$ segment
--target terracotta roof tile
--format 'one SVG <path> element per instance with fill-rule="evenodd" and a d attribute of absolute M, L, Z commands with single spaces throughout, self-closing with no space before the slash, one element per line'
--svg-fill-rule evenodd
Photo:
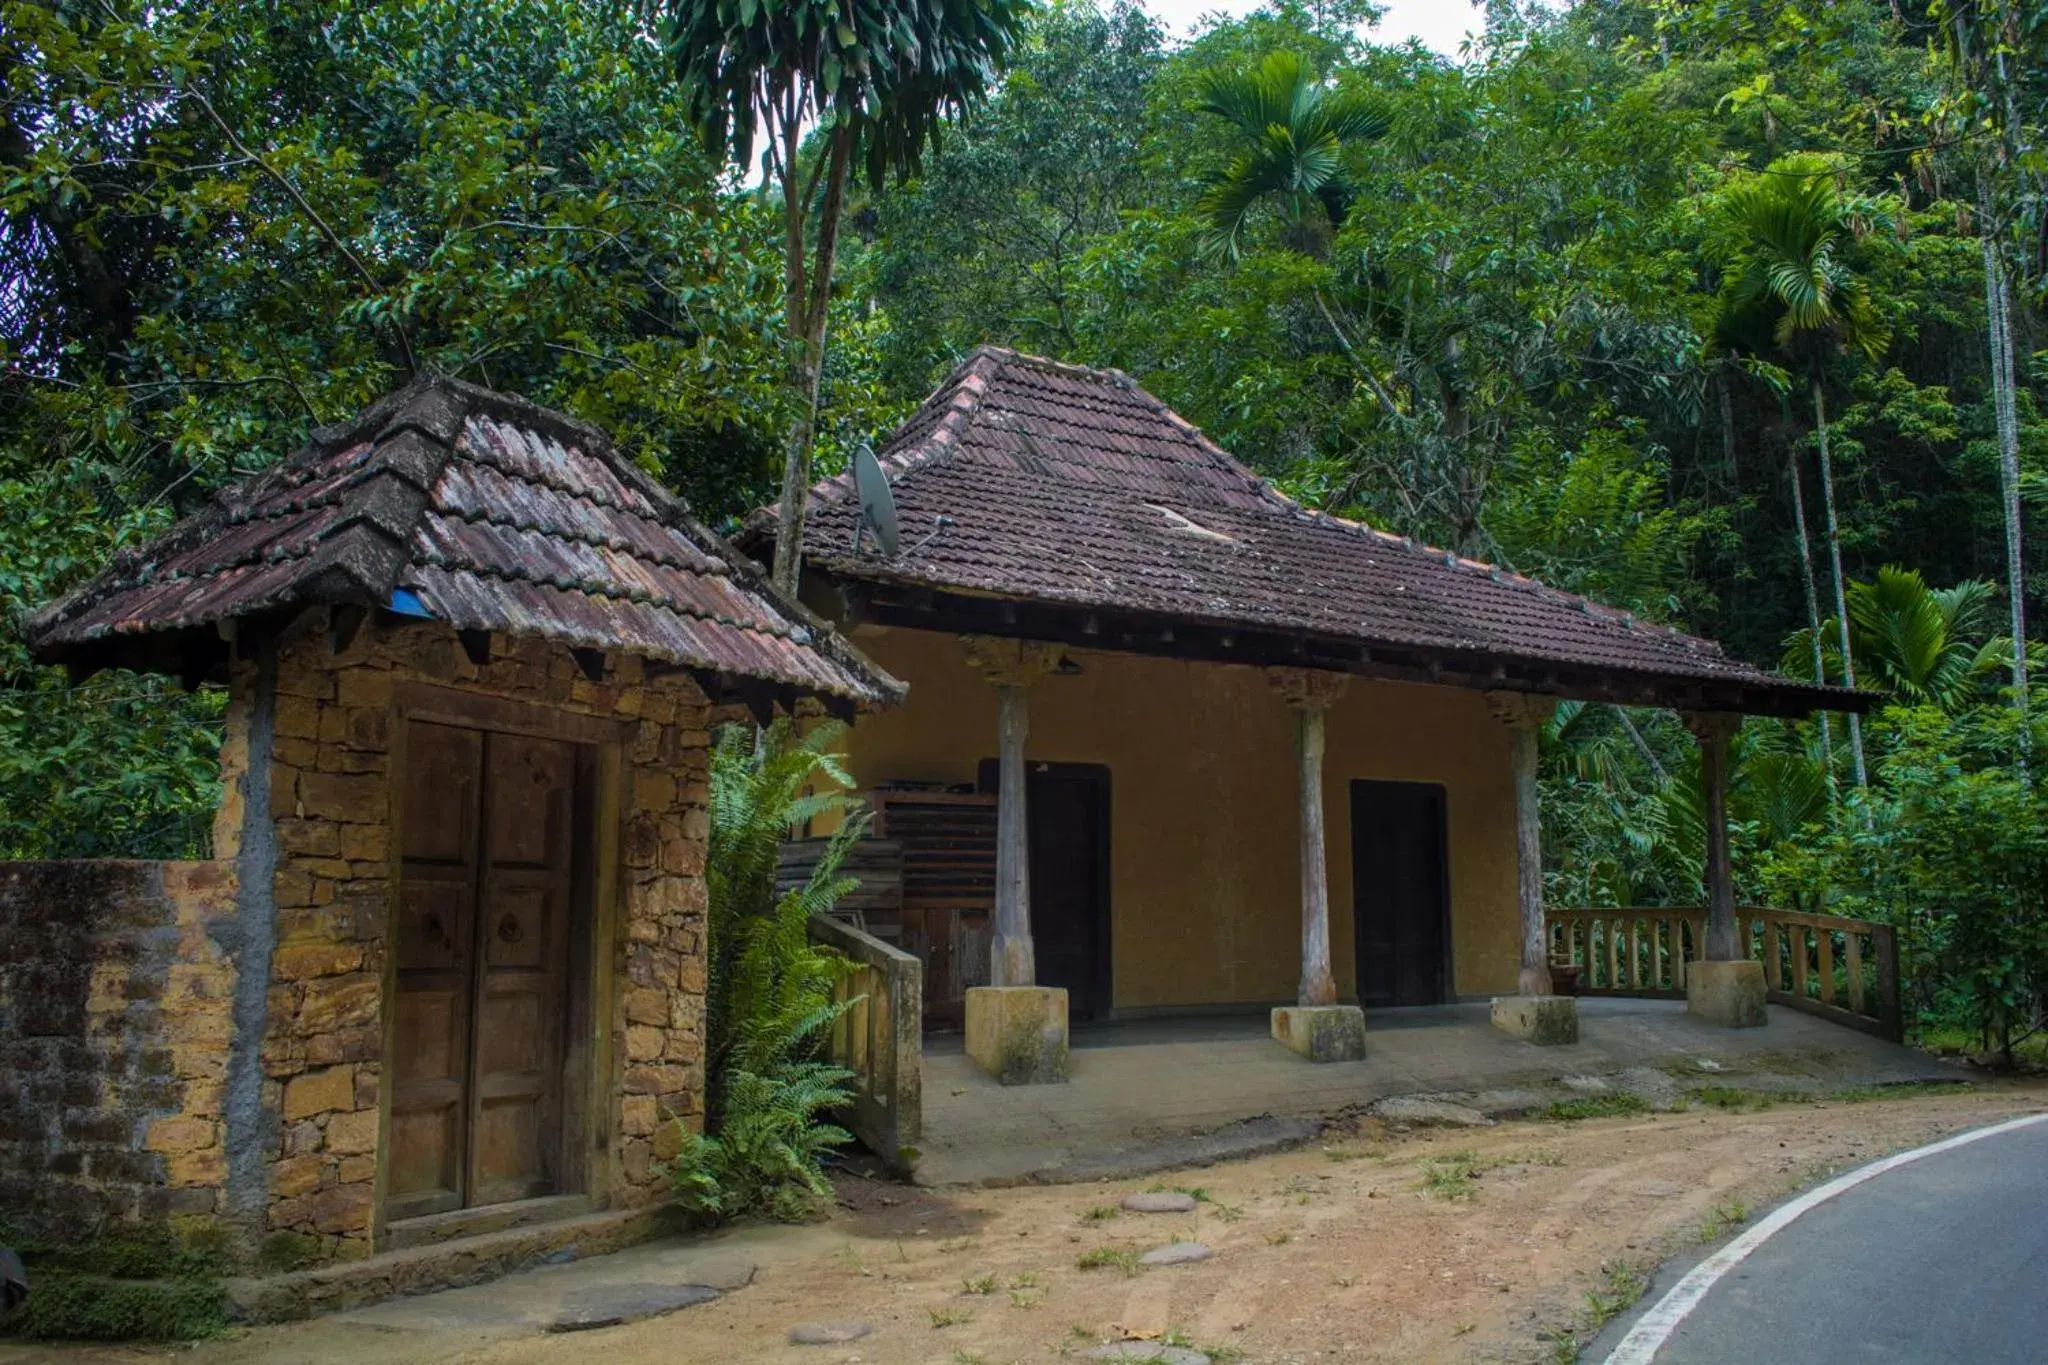
<path fill-rule="evenodd" d="M 54 660 L 126 637 L 203 627 L 237 617 L 322 601 L 388 605 L 395 589 L 410 589 L 433 616 L 456 627 L 540 636 L 580 647 L 620 651 L 863 703 L 899 700 L 904 688 L 768 583 L 757 568 L 690 516 L 682 502 L 618 457 L 598 431 L 520 400 L 435 376 L 381 402 L 348 428 L 318 433 L 313 443 L 252 480 L 223 491 L 210 506 L 140 551 L 126 552 L 84 588 L 38 614 L 28 631 L 39 658 Z"/>
<path fill-rule="evenodd" d="M 1077 608 L 1122 611 L 1225 627 L 1235 626 L 1547 668 L 1592 671 L 1673 685 L 1725 682 L 1799 706 L 1863 707 L 1869 695 L 1786 680 L 1726 655 L 1711 641 L 1661 627 L 1486 564 L 1304 508 L 1282 495 L 1123 375 L 984 347 L 968 359 L 879 452 L 898 502 L 904 547 L 893 560 L 849 553 L 858 505 L 848 475 L 817 484 L 805 533 L 806 561 L 832 575 Z M 773 527 L 764 513 L 752 523 L 757 535 Z"/>

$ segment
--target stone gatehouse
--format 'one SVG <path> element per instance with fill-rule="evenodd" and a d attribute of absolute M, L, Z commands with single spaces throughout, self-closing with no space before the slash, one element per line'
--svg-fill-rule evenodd
<path fill-rule="evenodd" d="M 200 863 L 0 864 L 0 1192 L 27 1231 L 58 1239 L 182 1216 L 222 1219 L 273 1261 L 324 1264 L 515 1222 L 641 1209 L 661 1199 L 660 1161 L 702 1116 L 708 753 L 714 715 L 814 702 L 840 712 L 897 701 L 903 688 L 794 603 L 590 428 L 511 397 L 428 377 L 239 487 L 35 618 L 30 641 L 45 663 L 166 670 L 230 689 L 212 860 Z"/>

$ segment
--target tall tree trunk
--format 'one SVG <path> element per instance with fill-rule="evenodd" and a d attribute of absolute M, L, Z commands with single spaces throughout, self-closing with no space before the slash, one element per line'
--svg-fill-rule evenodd
<path fill-rule="evenodd" d="M 1816 372 L 1811 379 L 1811 392 L 1814 406 L 1825 520 L 1829 546 L 1844 684 L 1853 689 L 1855 680 L 1837 511 L 1833 488 L 1828 430 L 1823 385 Z M 1853 774 L 1858 788 L 1867 788 L 1867 775 L 1858 714 L 1852 710 L 1848 717 Z"/>
<path fill-rule="evenodd" d="M 1716 377 L 1716 383 L 1725 471 L 1728 482 L 1730 504 L 1739 503 L 1739 471 L 1731 389 L 1727 371 L 1723 369 Z"/>
<path fill-rule="evenodd" d="M 826 326 L 839 223 L 852 148 L 851 125 L 842 121 L 832 136 L 822 168 L 825 194 L 819 211 L 815 258 L 806 266 L 804 226 L 808 218 L 811 185 L 804 187 L 796 164 L 801 129 L 793 121 L 784 134 L 783 187 L 785 198 L 785 315 L 794 350 L 790 386 L 797 400 L 797 410 L 785 447 L 772 578 L 792 595 L 799 590 L 801 569 L 801 540 L 811 478 L 811 466 L 824 362 Z"/>
<path fill-rule="evenodd" d="M 1796 444 L 1787 443 L 1787 470 L 1791 488 L 1815 682 L 1826 681 L 1817 588 L 1811 561 L 1811 550 Z M 1819 721 L 1823 752 L 1823 769 L 1831 809 L 1836 805 L 1838 798 L 1829 714 L 1824 710 L 1816 713 Z"/>
<path fill-rule="evenodd" d="M 1978 180 L 1979 235 L 1984 269 L 1987 324 L 1996 430 L 1999 447 L 2011 629 L 2014 651 L 2011 673 L 2015 707 L 2024 714 L 2028 703 L 2023 557 L 2015 381 L 2010 320 L 2010 289 L 1994 233 L 1990 189 L 1981 171 Z"/>

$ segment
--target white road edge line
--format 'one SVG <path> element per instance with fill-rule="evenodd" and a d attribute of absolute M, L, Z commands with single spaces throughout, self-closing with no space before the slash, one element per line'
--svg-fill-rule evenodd
<path fill-rule="evenodd" d="M 1675 1330 L 1719 1280 L 1780 1231 L 1812 1209 L 1869 1180 L 1910 1163 L 2007 1132 L 2048 1121 L 2048 1113 L 2025 1116 L 1954 1136 L 1922 1147 L 1888 1156 L 1845 1174 L 1789 1202 L 1695 1267 L 1640 1319 L 1606 1359 L 1605 1365 L 1649 1365 Z"/>

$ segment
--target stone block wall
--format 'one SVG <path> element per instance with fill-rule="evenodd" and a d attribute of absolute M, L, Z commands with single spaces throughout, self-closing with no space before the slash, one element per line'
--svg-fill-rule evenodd
<path fill-rule="evenodd" d="M 234 965 L 215 934 L 233 914 L 233 870 L 223 863 L 111 861 L 0 863 L 0 1216 L 16 1235 L 67 1244 L 162 1222 L 173 1216 L 219 1213 L 223 1164 L 223 1084 L 230 1039 Z"/>
<path fill-rule="evenodd" d="M 607 1113 L 612 1165 L 604 1180 L 612 1206 L 641 1205 L 661 1196 L 655 1142 L 672 1116 L 694 1127 L 702 1122 L 709 715 L 704 695 L 684 673 L 650 678 L 637 657 L 611 656 L 603 682 L 587 680 L 564 646 L 494 635 L 489 663 L 472 664 L 453 630 L 431 623 L 369 624 L 338 654 L 323 610 L 307 612 L 277 645 L 266 820 L 247 818 L 248 772 L 257 708 L 257 663 L 246 657 L 236 667 L 223 759 L 227 795 L 216 823 L 216 855 L 256 868 L 274 859 L 271 905 L 243 908 L 275 917 L 261 1053 L 260 1102 L 267 1230 L 306 1239 L 320 1259 L 362 1256 L 371 1251 L 375 1211 L 386 934 L 392 897 L 391 755 L 398 719 L 394 698 L 402 684 L 422 683 L 627 723 L 614 926 L 612 1074 L 591 1077 L 591 1100 Z"/>

